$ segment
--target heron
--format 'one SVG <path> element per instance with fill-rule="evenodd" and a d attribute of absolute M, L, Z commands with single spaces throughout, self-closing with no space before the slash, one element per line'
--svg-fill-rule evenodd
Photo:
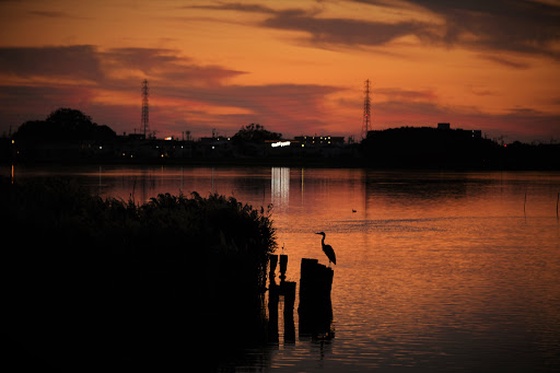
<path fill-rule="evenodd" d="M 322 235 L 322 238 L 321 243 L 323 252 L 325 253 L 329 261 L 329 268 L 331 262 L 335 264 L 336 266 L 336 257 L 335 252 L 331 245 L 327 244 L 325 244 L 325 239 L 326 235 L 325 232 L 316 232 L 316 234 L 321 235 Z"/>

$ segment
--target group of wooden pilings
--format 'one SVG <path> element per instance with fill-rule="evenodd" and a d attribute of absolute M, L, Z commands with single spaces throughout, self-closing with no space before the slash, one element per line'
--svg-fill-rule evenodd
<path fill-rule="evenodd" d="M 334 333 L 331 327 L 333 316 L 331 297 L 332 282 L 334 275 L 333 269 L 318 263 L 318 259 L 301 258 L 298 314 L 299 318 L 299 337 L 333 338 Z M 296 282 L 286 281 L 286 274 L 288 262 L 288 256 L 283 254 L 279 255 L 270 254 L 269 259 L 269 297 L 268 301 L 269 319 L 269 340 L 278 342 L 279 336 L 278 312 L 280 297 L 283 297 L 284 342 L 295 342 L 295 333 L 294 312 L 296 293 Z M 277 283 L 275 273 L 279 263 L 279 283 Z"/>

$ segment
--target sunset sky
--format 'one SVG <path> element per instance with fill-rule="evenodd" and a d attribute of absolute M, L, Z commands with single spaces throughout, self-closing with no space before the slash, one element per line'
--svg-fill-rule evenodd
<path fill-rule="evenodd" d="M 560 1 L 544 0 L 456 1 L 434 0 L 391 1 L 381 0 L 308 0 L 244 1 L 110 0 L 88 1 L 60 0 L 0 0 L 0 135 L 12 133 L 27 120 L 42 120 L 59 107 L 77 108 L 98 124 L 107 124 L 119 134 L 141 132 L 141 80 L 149 80 L 150 129 L 158 137 L 181 137 L 188 131 L 195 138 L 217 134 L 230 137 L 249 123 L 257 123 L 288 138 L 301 135 L 328 135 L 361 138 L 364 107 L 364 83 L 370 79 L 371 130 L 408 126 L 437 126 L 437 122 L 449 122 L 452 128 L 479 129 L 485 137 L 507 142 L 560 142 Z"/>

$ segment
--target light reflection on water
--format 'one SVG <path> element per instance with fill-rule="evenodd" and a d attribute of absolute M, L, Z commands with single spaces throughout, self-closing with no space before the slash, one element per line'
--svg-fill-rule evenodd
<path fill-rule="evenodd" d="M 313 232 L 326 231 L 326 242 L 335 247 L 337 258 L 332 293 L 335 339 L 323 341 L 297 337 L 294 343 L 284 343 L 281 329 L 279 342 L 264 349 L 249 350 L 244 362 L 224 366 L 223 371 L 328 372 L 398 371 L 407 367 L 422 371 L 552 371 L 560 368 L 560 224 L 557 213 L 557 202 L 560 185 L 560 173 L 528 172 L 509 173 L 379 172 L 357 169 L 300 169 L 278 168 L 133 167 L 105 166 L 96 168 L 47 170 L 15 169 L 16 179 L 50 174 L 73 175 L 103 195 L 145 201 L 159 193 L 186 194 L 196 190 L 203 196 L 213 192 L 233 196 L 256 207 L 271 205 L 279 250 L 289 255 L 287 281 L 298 281 L 300 258 L 317 258 L 326 265 L 327 261 L 320 249 L 320 237 Z M 297 300 L 293 315 L 298 329 Z"/>

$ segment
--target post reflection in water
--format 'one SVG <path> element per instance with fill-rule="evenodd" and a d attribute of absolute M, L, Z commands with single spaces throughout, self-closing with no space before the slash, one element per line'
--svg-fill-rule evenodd
<path fill-rule="evenodd" d="M 295 342 L 294 308 L 296 293 L 296 283 L 292 281 L 286 281 L 286 276 L 288 261 L 288 256 L 283 254 L 277 255 L 272 253 L 269 257 L 269 277 L 268 300 L 268 341 L 274 343 L 291 344 Z M 278 283 L 276 279 L 276 270 L 278 263 L 278 259 L 280 259 L 280 265 L 279 276 L 280 282 Z M 282 325 L 283 329 L 282 342 L 279 331 Z M 279 312 L 281 307 L 283 312 Z M 282 314 L 282 318 L 278 317 Z"/>
<path fill-rule="evenodd" d="M 104 166 L 99 168 L 74 170 L 66 175 L 81 175 L 84 184 L 95 185 L 106 195 L 128 198 L 131 193 L 144 200 L 158 194 L 197 191 L 203 195 L 212 190 L 228 195 L 234 193 L 237 200 L 257 206 L 273 204 L 272 220 L 277 233 L 277 241 L 291 261 L 285 279 L 299 285 L 301 258 L 315 258 L 324 265 L 328 263 L 315 232 L 327 231 L 330 244 L 336 249 L 337 263 L 332 284 L 332 326 L 336 328 L 336 338 L 319 342 L 300 337 L 298 312 L 293 313 L 295 330 L 287 329 L 281 298 L 277 309 L 280 332 L 278 342 L 262 350 L 247 351 L 253 358 L 235 364 L 234 371 L 317 372 L 352 371 L 356 372 L 413 370 L 434 372 L 463 371 L 552 371 L 560 369 L 560 229 L 556 207 L 560 185 L 560 174 L 556 172 L 473 172 L 379 171 L 360 169 L 338 169 L 263 167 L 137 167 Z M 33 172 L 15 168 L 16 178 L 34 177 Z M 290 174 L 299 176 L 299 187 L 290 188 Z M 286 335 L 288 343 L 280 343 Z"/>

